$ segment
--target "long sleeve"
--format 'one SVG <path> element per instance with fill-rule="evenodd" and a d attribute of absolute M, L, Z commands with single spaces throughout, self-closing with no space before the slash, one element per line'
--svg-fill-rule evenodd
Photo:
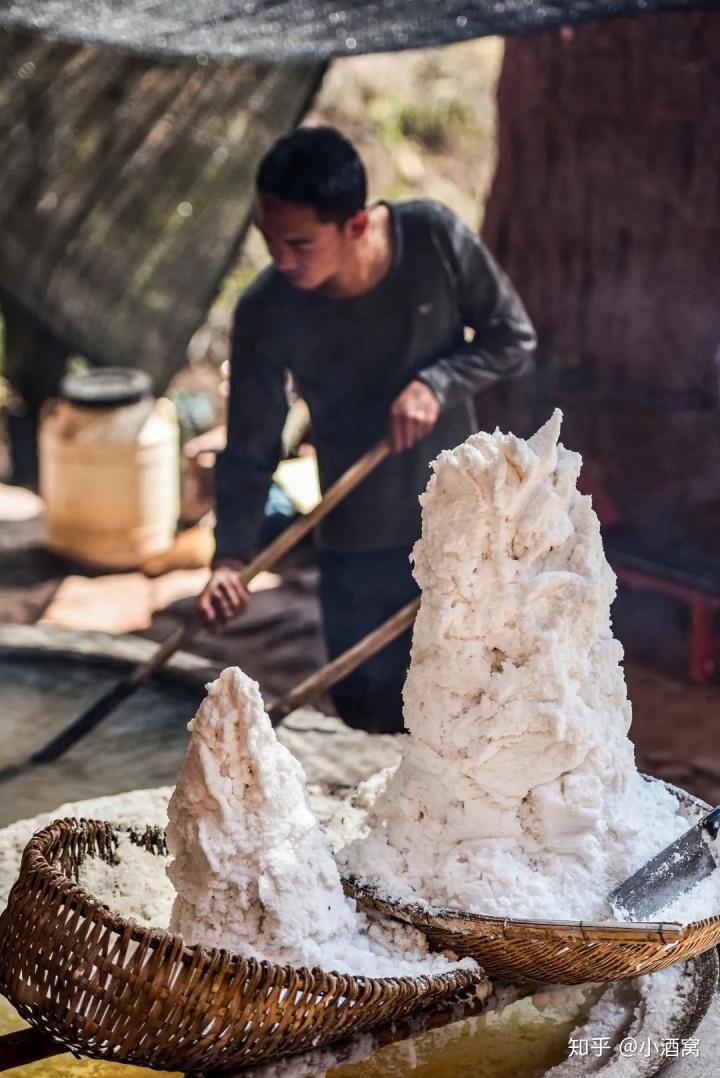
<path fill-rule="evenodd" d="M 523 305 L 512 284 L 480 240 L 449 210 L 439 206 L 440 212 L 435 242 L 456 286 L 460 311 L 464 325 L 474 330 L 474 338 L 462 344 L 449 355 L 443 356 L 424 367 L 416 376 L 433 390 L 443 409 L 453 406 L 492 383 L 525 374 L 530 370 L 536 341 L 535 332 Z"/>
<path fill-rule="evenodd" d="M 264 331 L 262 312 L 258 310 L 247 292 L 236 308 L 232 338 L 227 447 L 218 457 L 215 471 L 216 545 L 215 557 L 234 557 L 249 561 L 255 552 L 265 504 L 273 474 L 281 455 L 281 434 L 288 407 L 285 392 L 285 372 L 281 361 L 262 346 L 269 335 Z"/>

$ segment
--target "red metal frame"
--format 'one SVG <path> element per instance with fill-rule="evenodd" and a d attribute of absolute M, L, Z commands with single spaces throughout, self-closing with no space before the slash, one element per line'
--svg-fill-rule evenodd
<path fill-rule="evenodd" d="M 696 684 L 709 684 L 720 656 L 720 637 L 713 632 L 713 621 L 715 613 L 720 610 L 720 597 L 711 596 L 687 586 L 680 585 L 613 561 L 610 555 L 611 565 L 619 580 L 628 585 L 664 593 L 687 603 L 690 607 L 691 617 L 689 651 L 689 679 Z"/>

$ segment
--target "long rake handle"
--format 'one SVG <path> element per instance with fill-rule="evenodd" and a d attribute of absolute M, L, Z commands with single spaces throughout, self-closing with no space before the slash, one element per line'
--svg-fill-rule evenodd
<path fill-rule="evenodd" d="M 23 761 L 0 769 L 0 782 L 8 781 L 40 765 L 56 760 L 93 728 L 159 670 L 177 650 L 187 645 L 203 625 L 198 615 L 189 619 L 170 633 L 148 661 L 137 666 L 88 708 L 68 727 L 42 748 Z M 274 565 L 307 534 L 389 455 L 388 443 L 384 440 L 365 454 L 330 487 L 319 504 L 309 514 L 300 517 L 254 558 L 248 564 L 239 574 L 245 586 L 258 574 Z"/>

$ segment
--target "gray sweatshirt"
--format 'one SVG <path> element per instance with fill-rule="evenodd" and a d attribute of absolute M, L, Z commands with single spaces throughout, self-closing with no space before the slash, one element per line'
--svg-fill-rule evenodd
<path fill-rule="evenodd" d="M 472 396 L 489 384 L 525 373 L 531 365 L 536 335 L 518 295 L 478 238 L 446 206 L 421 200 L 388 204 L 393 227 L 394 255 L 390 270 L 372 290 L 354 298 L 334 299 L 294 288 L 273 266 L 261 273 L 243 295 L 236 308 L 232 342 L 227 448 L 218 458 L 216 470 L 216 557 L 231 556 L 247 560 L 254 554 L 271 477 L 281 456 L 281 432 L 287 412 L 284 375 L 290 370 L 311 414 L 322 490 L 327 489 L 347 468 L 386 433 L 390 405 L 410 380 L 420 379 L 434 391 L 442 409 L 434 430 L 413 447 L 388 458 L 316 528 L 317 545 L 324 550 L 358 552 L 412 545 L 420 536 L 420 496 L 430 477 L 429 464 L 441 450 L 454 447 L 476 430 Z M 465 327 L 475 332 L 472 341 L 465 341 Z"/>

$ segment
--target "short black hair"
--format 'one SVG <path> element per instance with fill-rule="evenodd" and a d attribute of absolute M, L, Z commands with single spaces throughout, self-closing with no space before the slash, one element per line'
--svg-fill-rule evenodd
<path fill-rule="evenodd" d="M 337 130 L 328 126 L 301 128 L 279 139 L 263 158 L 257 171 L 256 184 L 258 192 L 273 195 L 285 201 L 314 208 L 321 221 L 334 221 L 341 228 L 352 215 L 365 208 L 367 196 L 367 179 L 365 169 L 354 145 Z"/>

